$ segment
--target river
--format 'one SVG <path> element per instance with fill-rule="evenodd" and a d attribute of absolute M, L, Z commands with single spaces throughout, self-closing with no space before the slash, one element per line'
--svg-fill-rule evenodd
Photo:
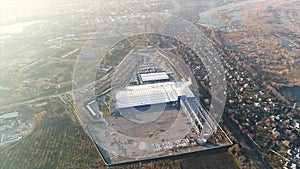
<path fill-rule="evenodd" d="M 222 27 L 226 26 L 225 24 L 218 20 L 213 18 L 213 13 L 219 10 L 223 10 L 228 9 L 239 6 L 245 5 L 249 3 L 251 3 L 263 1 L 264 0 L 247 0 L 245 1 L 244 1 L 233 3 L 228 4 L 223 6 L 217 7 L 212 8 L 206 11 L 200 13 L 199 16 L 200 17 L 199 22 L 208 24 L 219 28 Z M 279 89 L 279 92 L 282 94 L 289 94 L 294 98 L 295 98 L 298 105 L 300 105 L 300 86 L 295 86 L 297 87 L 283 87 Z M 242 17 L 240 15 L 240 11 L 234 11 L 233 14 L 234 18 L 233 19 L 237 21 L 242 22 L 244 21 Z M 288 51 L 292 51 L 292 50 L 289 45 L 290 43 L 282 38 L 275 37 L 277 38 L 281 41 L 283 45 Z M 293 26 L 292 24 L 288 22 L 283 19 L 281 19 L 281 23 L 282 22 L 288 26 L 290 27 Z M 227 45 L 231 45 L 230 42 L 226 42 L 224 42 L 229 44 Z M 256 46 L 255 49 L 256 51 Z"/>
<path fill-rule="evenodd" d="M 284 24 L 289 27 L 293 27 L 294 25 L 291 23 L 287 21 L 283 18 L 280 18 L 280 22 Z"/>
<path fill-rule="evenodd" d="M 292 96 L 292 97 L 296 99 L 296 102 L 299 106 L 300 104 L 300 86 L 297 86 L 293 87 L 283 87 L 278 90 L 281 94 L 288 94 Z"/>
<path fill-rule="evenodd" d="M 292 51 L 292 48 L 289 46 L 291 43 L 282 38 L 280 38 L 276 36 L 274 37 L 281 41 L 282 45 L 290 52 Z"/>
<path fill-rule="evenodd" d="M 213 13 L 219 10 L 223 10 L 239 6 L 247 5 L 245 4 L 251 3 L 263 1 L 264 0 L 247 0 L 245 1 L 238 2 L 232 3 L 230 3 L 226 5 L 218 7 L 215 7 L 208 10 L 200 13 L 199 16 L 200 17 L 199 22 L 208 24 L 213 25 L 219 28 L 222 27 L 226 26 L 225 24 L 220 21 L 217 20 L 212 17 Z M 236 19 L 243 21 L 241 17 L 240 17 Z M 234 15 L 238 14 L 239 13 L 234 13 Z"/>
<path fill-rule="evenodd" d="M 235 11 L 233 13 L 233 18 L 234 20 L 242 23 L 244 20 L 244 19 L 241 15 L 241 11 L 239 10 Z"/>

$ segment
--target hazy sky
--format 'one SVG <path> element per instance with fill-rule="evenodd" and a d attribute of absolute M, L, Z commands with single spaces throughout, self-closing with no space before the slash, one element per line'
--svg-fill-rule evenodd
<path fill-rule="evenodd" d="M 25 17 L 39 16 L 44 15 L 48 13 L 52 10 L 54 9 L 55 11 L 55 4 L 59 6 L 60 2 L 62 2 L 62 0 L 57 0 L 54 2 L 50 0 L 49 1 L 43 0 L 0 0 L 0 19 L 1 23 Z"/>

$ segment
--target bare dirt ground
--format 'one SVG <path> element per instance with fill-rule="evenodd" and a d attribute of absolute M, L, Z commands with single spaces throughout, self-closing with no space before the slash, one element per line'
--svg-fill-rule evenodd
<path fill-rule="evenodd" d="M 150 137 L 153 135 L 155 135 L 164 131 L 171 127 L 171 126 L 177 118 L 179 111 L 175 110 L 166 110 L 165 112 L 160 115 L 157 119 L 151 122 L 147 123 L 137 123 L 133 121 L 127 120 L 128 119 L 122 117 L 112 116 L 106 117 L 107 122 L 112 125 L 114 129 L 121 133 L 125 134 L 125 135 L 137 138 L 141 138 Z"/>

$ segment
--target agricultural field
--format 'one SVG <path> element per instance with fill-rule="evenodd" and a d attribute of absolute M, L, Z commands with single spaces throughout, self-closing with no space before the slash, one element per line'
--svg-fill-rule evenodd
<path fill-rule="evenodd" d="M 143 169 L 175 169 L 184 168 L 191 169 L 191 163 L 195 163 L 194 167 L 207 168 L 207 169 L 214 168 L 214 165 L 211 165 L 209 161 L 213 160 L 218 164 L 224 163 L 223 168 L 236 168 L 233 158 L 226 152 L 214 152 L 217 154 L 217 158 L 213 155 L 199 154 L 195 154 L 182 157 L 176 157 L 169 159 L 151 160 L 153 161 L 135 163 L 124 165 L 109 167 L 106 166 L 100 157 L 95 146 L 83 130 L 80 124 L 72 117 L 75 112 L 66 112 L 67 108 L 57 99 L 47 100 L 49 104 L 36 108 L 33 131 L 26 137 L 22 141 L 8 149 L 0 151 L 0 169 L 19 169 L 17 168 L 27 169 L 38 168 L 45 169 L 64 168 L 62 169 L 75 168 L 81 169 L 84 168 L 95 168 L 118 169 L 130 169 L 134 168 Z M 42 105 L 43 101 L 35 104 L 37 106 Z"/>
<path fill-rule="evenodd" d="M 51 111 L 42 111 L 35 115 L 35 128 L 30 135 L 25 138 L 17 145 L 7 150 L 0 152 L 0 169 L 15 168 L 94 168 L 104 166 L 100 161 L 99 157 L 95 148 L 78 123 L 71 120 L 67 113 L 66 114 L 63 107 L 51 105 L 45 109 L 54 109 Z"/>

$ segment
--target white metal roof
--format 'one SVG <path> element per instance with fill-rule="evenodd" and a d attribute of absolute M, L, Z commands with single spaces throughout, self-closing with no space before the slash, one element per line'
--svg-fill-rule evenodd
<path fill-rule="evenodd" d="M 127 89 L 123 90 L 116 91 L 116 107 L 118 108 L 122 108 L 138 106 L 145 105 L 163 103 L 174 101 L 176 101 L 178 96 L 177 95 L 176 90 L 174 90 L 175 83 L 173 82 L 169 82 L 165 83 L 159 83 L 143 85 L 131 86 L 125 88 Z"/>
<path fill-rule="evenodd" d="M 94 101 L 89 102 L 86 106 L 93 116 L 96 116 L 96 114 L 91 106 L 93 104 L 97 101 L 96 100 L 92 100 Z"/>
<path fill-rule="evenodd" d="M 158 80 L 165 80 L 169 79 L 169 77 L 166 72 L 161 72 L 157 73 L 154 73 L 140 74 L 141 77 L 143 82 Z"/>
<path fill-rule="evenodd" d="M 175 101 L 178 99 L 178 95 L 189 95 L 189 97 L 192 93 L 188 87 L 183 85 L 178 85 L 177 83 L 171 82 L 166 82 L 162 83 L 158 83 L 150 84 L 143 85 L 129 86 L 122 90 L 118 90 L 115 92 L 116 100 L 116 108 L 124 108 L 144 105 L 148 105 L 155 104 L 171 102 Z M 180 88 L 185 87 L 182 89 Z"/>
<path fill-rule="evenodd" d="M 8 113 L 1 115 L 3 116 L 0 116 L 2 118 L 6 118 L 4 119 L 9 118 L 17 117 L 19 113 L 20 112 L 15 111 L 13 112 Z"/>
<path fill-rule="evenodd" d="M 177 82 L 176 85 L 176 90 L 178 95 L 180 96 L 184 95 L 188 98 L 189 97 L 195 97 L 193 93 L 189 87 L 189 86 L 188 82 L 184 81 L 185 82 Z"/>

